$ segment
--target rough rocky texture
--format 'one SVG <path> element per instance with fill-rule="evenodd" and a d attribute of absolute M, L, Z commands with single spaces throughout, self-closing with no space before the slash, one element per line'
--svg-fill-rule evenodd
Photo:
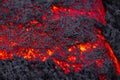
<path fill-rule="evenodd" d="M 104 29 L 103 31 L 103 35 L 105 36 L 107 41 L 110 43 L 113 48 L 113 50 L 119 59 L 120 61 L 120 20 L 119 22 L 120 18 L 120 8 L 119 4 L 120 6 L 120 1 L 119 0 L 109 1 L 111 0 L 106 0 L 104 1 L 103 1 L 106 8 L 106 17 L 107 25 Z"/>
<path fill-rule="evenodd" d="M 74 73 L 64 74 L 64 73 L 61 68 L 54 63 L 51 59 L 49 59 L 44 62 L 37 61 L 33 61 L 29 62 L 30 61 L 25 60 L 22 58 L 14 57 L 14 60 L 0 60 L 0 80 L 99 80 L 99 78 L 97 72 L 92 68 L 96 65 L 94 64 L 90 66 L 92 67 L 88 67 L 82 70 L 82 72 L 76 73 L 72 72 Z M 120 61 L 120 25 L 119 21 L 120 17 L 120 9 L 119 4 L 120 6 L 120 1 L 118 0 L 110 1 L 112 0 L 104 0 L 104 4 L 106 8 L 106 14 L 107 26 L 100 25 L 96 24 L 98 28 L 99 28 L 102 30 L 103 34 L 108 42 L 109 42 L 113 49 L 113 50 L 119 59 Z M 66 7 L 71 5 L 72 4 L 72 0 L 66 1 L 68 0 L 32 0 L 25 1 L 21 0 L 21 4 L 23 5 L 18 5 L 19 1 L 13 0 L 12 0 L 15 5 L 14 5 L 16 9 L 14 9 L 12 12 L 14 13 L 8 13 L 10 14 L 14 17 L 16 11 L 13 11 L 16 10 L 22 6 L 27 3 L 30 3 L 30 7 L 32 7 L 32 6 L 31 2 L 34 1 L 35 4 L 37 5 L 44 3 L 45 5 L 41 8 L 47 11 L 49 11 L 49 5 L 58 3 L 59 2 L 64 2 L 64 6 Z M 108 80 L 118 80 L 120 79 L 118 75 L 115 74 L 115 71 L 111 62 L 107 61 L 105 63 L 107 67 L 107 69 L 100 69 L 100 71 L 101 73 L 106 71 L 106 75 Z M 28 14 L 31 13 L 31 10 L 27 9 L 29 10 L 25 10 L 23 12 L 26 11 L 26 12 L 28 16 L 26 17 L 22 17 L 22 19 L 20 18 L 17 20 L 15 21 L 16 25 L 18 20 L 18 22 L 22 22 L 24 23 L 28 22 L 28 18 L 31 19 L 32 19 L 35 17 L 40 14 L 39 12 L 34 15 Z M 4 14 L 1 16 L 5 17 L 1 20 L 0 19 L 0 23 L 6 23 L 2 20 L 4 19 L 7 23 L 7 19 L 9 21 L 8 17 L 6 20 L 6 15 L 8 15 L 9 14 Z M 55 67 L 56 66 L 59 68 L 55 69 Z M 7 4 L 4 6 L 8 5 L 9 7 L 9 4 Z M 23 15 L 22 15 L 20 16 L 25 16 Z M 67 36 L 69 36 L 68 34 Z"/>

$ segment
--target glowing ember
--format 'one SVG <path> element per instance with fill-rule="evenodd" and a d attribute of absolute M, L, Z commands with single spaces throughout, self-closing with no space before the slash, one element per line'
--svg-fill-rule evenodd
<path fill-rule="evenodd" d="M 109 56 L 111 60 L 112 61 L 113 61 L 116 68 L 117 73 L 120 74 L 120 63 L 118 59 L 117 59 L 110 46 L 106 41 L 105 45 L 109 52 Z"/>
<path fill-rule="evenodd" d="M 109 54 L 109 58 L 113 61 L 115 67 L 118 74 L 120 74 L 120 65 L 118 60 L 114 54 L 109 44 L 107 43 L 102 35 L 100 30 L 92 26 L 89 28 L 93 28 L 96 30 L 92 32 L 93 31 L 88 30 L 88 31 L 83 30 L 86 39 L 87 38 L 91 40 L 91 41 L 88 41 L 82 42 L 83 38 L 82 35 L 78 35 L 80 39 L 74 40 L 71 37 L 70 39 L 71 35 L 67 36 L 71 33 L 69 32 L 75 24 L 74 25 L 70 25 L 73 21 L 72 22 L 72 18 L 76 19 L 81 16 L 87 17 L 89 19 L 94 19 L 98 22 L 105 25 L 106 23 L 104 16 L 105 18 L 105 12 L 101 0 L 96 0 L 91 4 L 91 8 L 88 10 L 85 8 L 78 9 L 71 7 L 67 7 L 69 8 L 53 5 L 51 5 L 51 15 L 50 13 L 48 17 L 48 12 L 46 12 L 40 17 L 41 21 L 37 20 L 38 19 L 33 19 L 25 23 L 14 24 L 14 22 L 9 22 L 1 25 L 0 33 L 1 32 L 3 32 L 3 35 L 0 35 L 0 47 L 2 47 L 2 49 L 0 49 L 0 59 L 2 60 L 13 59 L 14 54 L 15 55 L 19 57 L 23 57 L 25 59 L 30 61 L 33 60 L 38 60 L 45 61 L 49 58 L 53 58 L 51 59 L 57 64 L 67 73 L 71 72 L 72 70 L 76 72 L 78 72 L 82 70 L 82 69 L 85 65 L 89 66 L 93 63 L 96 63 L 98 67 L 102 66 L 105 60 L 104 58 L 100 59 L 98 59 L 91 57 L 95 50 L 100 49 L 101 55 L 104 48 L 108 50 L 108 52 L 103 54 Z M 67 26 L 67 23 L 63 26 L 59 24 L 61 22 L 66 22 L 67 18 L 71 18 L 67 20 L 71 20 Z M 10 10 L 8 9 L 3 7 L 2 10 L 6 13 Z M 42 11 L 39 6 L 34 6 L 34 8 L 40 10 L 38 11 Z M 85 24 L 81 27 L 86 28 L 85 25 L 87 24 L 81 21 L 78 23 Z M 59 21 L 59 23 L 52 23 L 52 21 L 55 22 L 55 21 L 63 19 L 61 20 L 63 21 Z M 76 31 L 80 32 L 79 25 L 76 29 Z M 69 34 L 68 33 L 66 38 L 66 36 L 64 36 L 68 30 Z M 13 20 L 17 20 L 18 16 L 16 16 Z M 68 45 L 67 41 L 70 43 L 74 42 L 74 44 L 70 44 Z M 93 42 L 92 41 L 94 37 L 96 37 Z M 101 77 L 101 80 L 104 78 L 105 77 Z M 75 33 L 73 30 L 73 34 Z M 19 13 L 17 14 L 20 14 L 20 10 Z M 90 35 L 90 36 L 87 35 L 91 34 Z M 66 48 L 64 47 L 67 46 Z"/>

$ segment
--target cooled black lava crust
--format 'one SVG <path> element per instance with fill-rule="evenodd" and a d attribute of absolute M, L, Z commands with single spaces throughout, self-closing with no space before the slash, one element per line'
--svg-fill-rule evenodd
<path fill-rule="evenodd" d="M 46 60 L 45 62 L 37 61 L 30 61 L 30 62 L 22 58 L 19 58 L 15 56 L 14 59 L 15 60 L 0 60 L 0 80 L 99 80 L 99 76 L 95 70 L 93 69 L 94 65 L 94 63 L 92 66 L 85 68 L 80 72 L 78 73 L 74 72 L 68 73 L 70 74 L 65 74 L 59 66 L 57 67 L 59 68 L 55 69 L 56 64 L 50 59 Z M 119 23 L 120 17 L 120 9 L 119 4 L 120 6 L 120 1 L 118 0 L 112 0 L 114 1 L 108 0 L 103 0 L 104 5 L 106 10 L 106 17 L 107 25 L 105 26 L 93 20 L 95 25 L 97 25 L 98 28 L 102 30 L 102 32 L 105 37 L 105 38 L 109 43 L 111 45 L 114 52 L 120 61 L 120 21 Z M 4 21 L 3 23 L 3 19 L 7 21 L 5 22 L 9 22 L 9 20 L 5 16 L 11 14 L 13 16 L 18 13 L 13 13 L 12 14 L 12 9 L 14 9 L 14 12 L 18 9 L 16 8 L 20 8 L 26 4 L 30 2 L 32 2 L 37 5 L 42 4 L 44 4 L 45 5 L 41 8 L 48 11 L 51 4 L 64 3 L 63 5 L 58 4 L 60 5 L 57 6 L 61 6 L 68 7 L 72 5 L 72 0 L 34 0 L 21 0 L 21 5 L 18 5 L 20 0 L 12 0 L 14 4 L 14 8 L 11 7 L 11 13 L 8 14 L 2 14 L 2 20 L 0 17 L 0 24 L 5 23 Z M 106 65 L 107 69 L 105 68 L 101 70 L 101 73 L 104 72 L 102 73 L 106 72 L 107 79 L 110 80 L 120 80 L 120 76 L 119 76 L 115 73 L 115 69 L 113 68 L 112 63 L 107 63 L 110 65 Z M 30 12 L 26 10 L 24 11 L 28 12 L 27 18 L 25 17 L 21 19 L 18 20 L 18 22 L 20 22 L 24 23 L 28 22 L 28 18 L 31 19 L 36 18 L 40 18 L 36 16 L 39 14 L 33 15 L 31 16 Z M 4 4 L 1 2 L 5 0 L 0 0 L 0 6 Z M 9 3 L 8 5 L 7 3 L 3 5 L 5 5 L 9 7 Z M 17 24 L 17 20 L 15 23 Z M 1 11 L 0 14 L 1 16 Z M 88 39 L 83 39 L 86 40 Z M 77 0 L 79 1 L 81 0 Z M 95 0 L 91 0 L 93 1 Z M 41 15 L 43 15 L 42 13 Z"/>

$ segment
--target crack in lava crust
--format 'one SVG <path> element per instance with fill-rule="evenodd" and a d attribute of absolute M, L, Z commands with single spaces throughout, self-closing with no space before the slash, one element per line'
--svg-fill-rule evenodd
<path fill-rule="evenodd" d="M 91 3 L 89 10 L 88 9 L 83 7 L 79 9 L 73 8 L 72 6 L 67 8 L 65 7 L 53 5 L 52 4 L 49 11 L 44 11 L 38 6 L 34 6 L 33 8 L 38 10 L 39 12 L 43 12 L 42 16 L 39 17 L 40 20 L 36 19 L 32 19 L 25 23 L 18 23 L 16 24 L 11 20 L 4 24 L 1 24 L 0 31 L 1 35 L 0 36 L 0 59 L 2 60 L 13 59 L 14 54 L 15 55 L 19 57 L 23 57 L 23 58 L 31 61 L 32 60 L 38 60 L 45 61 L 49 58 L 53 58 L 51 59 L 62 68 L 65 72 L 66 73 L 73 71 L 77 72 L 82 70 L 83 67 L 89 66 L 94 63 L 96 63 L 97 67 L 101 67 L 105 61 L 106 60 L 104 57 L 110 58 L 113 62 L 115 67 L 118 74 L 120 74 L 120 65 L 118 60 L 114 54 L 108 43 L 107 43 L 102 35 L 101 31 L 94 26 L 94 23 L 97 22 L 106 25 L 104 8 L 102 4 L 101 0 L 94 0 Z M 3 7 L 3 12 L 5 13 L 9 12 L 9 11 L 8 7 L 7 9 Z M 12 19 L 16 20 L 17 20 L 19 16 L 18 15 L 21 14 L 19 10 L 17 16 Z M 85 2 L 81 3 L 86 6 L 87 0 L 82 0 Z M 77 1 L 72 5 L 75 6 L 79 5 Z M 94 55 L 98 55 L 101 54 L 103 55 L 97 57 Z M 110 55 L 109 56 L 109 57 L 105 55 L 106 54 Z M 95 52 L 98 50 L 100 52 Z M 35 12 L 31 13 L 34 14 Z M 90 2 L 89 0 L 87 1 Z"/>

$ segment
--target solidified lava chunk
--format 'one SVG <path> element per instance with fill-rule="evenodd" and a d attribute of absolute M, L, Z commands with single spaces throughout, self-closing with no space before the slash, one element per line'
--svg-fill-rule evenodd
<path fill-rule="evenodd" d="M 106 26 L 105 13 L 104 7 L 101 0 L 71 0 L 69 1 L 63 0 L 18 0 L 20 1 L 13 0 L 2 0 L 0 4 L 0 56 L 1 62 L 2 60 L 1 66 L 5 66 L 1 70 L 6 69 L 7 65 L 2 61 L 4 61 L 7 63 L 9 68 L 8 72 L 14 71 L 13 72 L 17 73 L 12 75 L 8 78 L 11 80 L 13 76 L 15 79 L 19 79 L 22 75 L 23 74 L 25 74 L 22 80 L 28 80 L 32 78 L 34 79 L 37 78 L 40 80 L 58 80 L 58 74 L 62 74 L 60 76 L 62 76 L 63 80 L 68 80 L 63 74 L 65 74 L 69 76 L 70 73 L 76 73 L 85 74 L 90 79 L 96 80 L 96 79 L 104 80 L 108 80 L 107 79 L 106 75 L 110 68 L 115 68 L 115 72 L 112 73 L 120 74 L 120 65 L 119 61 L 113 51 L 108 42 L 107 42 L 102 34 L 102 31 L 94 24 L 100 24 L 104 26 L 105 27 Z M 0 73 L 0 74 L 4 74 L 3 77 L 7 76 L 10 74 L 3 72 Z M 96 78 L 91 75 L 95 75 L 95 71 L 98 75 L 98 77 Z M 85 80 L 85 77 L 80 77 L 79 80 L 81 79 Z M 14 58 L 15 55 L 21 59 Z M 91 69 L 93 72 L 89 73 Z M 19 70 L 21 74 L 20 76 L 19 74 Z M 14 67 L 12 71 L 12 67 L 12 66 Z M 41 71 L 37 73 L 36 74 L 37 71 Z M 54 74 L 52 75 L 47 75 L 49 74 Z M 88 72 L 87 70 L 86 68 L 88 68 Z M 56 72 L 58 73 L 53 73 Z"/>

